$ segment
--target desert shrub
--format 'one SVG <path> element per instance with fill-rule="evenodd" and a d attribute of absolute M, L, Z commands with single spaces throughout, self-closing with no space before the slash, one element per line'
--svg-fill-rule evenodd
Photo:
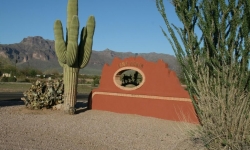
<path fill-rule="evenodd" d="M 38 72 L 34 69 L 30 69 L 32 70 L 28 70 L 30 71 L 28 72 L 31 77 L 36 77 L 37 73 Z"/>
<path fill-rule="evenodd" d="M 12 77 L 8 77 L 8 82 L 16 82 L 17 80 L 15 77 L 11 76 Z"/>
<path fill-rule="evenodd" d="M 24 81 L 25 82 L 30 82 L 30 79 L 25 78 Z"/>
<path fill-rule="evenodd" d="M 99 76 L 95 76 L 93 77 L 92 86 L 95 87 L 98 85 L 99 85 L 100 76 L 99 78 Z"/>
<path fill-rule="evenodd" d="M 55 105 L 60 104 L 64 102 L 63 96 L 64 92 L 64 88 L 63 81 L 61 80 L 52 80 L 42 81 L 38 80 L 33 84 L 31 85 L 30 89 L 24 92 L 24 97 L 21 98 L 24 102 L 27 108 L 34 109 L 50 108 Z"/>
<path fill-rule="evenodd" d="M 215 0 L 171 0 L 178 17 L 183 24 L 183 28 L 179 28 L 169 23 L 165 10 L 163 0 L 156 0 L 156 5 L 166 24 L 170 36 L 162 29 L 163 33 L 167 38 L 175 52 L 177 58 L 181 65 L 187 87 L 189 93 L 196 111 L 202 127 L 199 131 L 200 137 L 203 141 L 205 146 L 209 149 L 246 149 L 250 148 L 250 79 L 249 67 L 250 45 L 250 24 L 249 20 L 250 16 L 250 1 L 242 0 L 235 1 Z M 179 35 L 181 42 L 177 39 L 176 33 Z"/>
<path fill-rule="evenodd" d="M 1 82 L 8 82 L 8 77 L 3 76 L 1 80 Z"/>

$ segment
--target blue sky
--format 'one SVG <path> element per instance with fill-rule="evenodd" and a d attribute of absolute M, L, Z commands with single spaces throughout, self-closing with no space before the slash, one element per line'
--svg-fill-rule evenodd
<path fill-rule="evenodd" d="M 172 48 L 163 34 L 160 27 L 161 25 L 165 30 L 166 27 L 162 18 L 156 7 L 154 0 L 79 0 L 79 12 L 80 28 L 85 26 L 87 19 L 90 15 L 94 15 L 96 20 L 96 28 L 94 37 L 93 50 L 101 51 L 107 48 L 115 51 L 122 52 L 145 53 L 154 52 L 174 55 Z M 53 25 L 56 19 L 60 19 L 62 22 L 65 34 L 66 22 L 66 16 L 67 0 L 2 0 L 0 7 L 0 43 L 3 44 L 19 43 L 24 38 L 30 36 L 41 36 L 46 39 L 54 40 Z M 166 12 L 170 22 L 176 24 L 179 28 L 181 26 L 174 11 L 174 7 L 166 0 L 165 2 Z"/>

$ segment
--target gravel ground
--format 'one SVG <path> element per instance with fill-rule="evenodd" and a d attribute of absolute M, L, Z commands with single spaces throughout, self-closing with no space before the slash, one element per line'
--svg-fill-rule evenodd
<path fill-rule="evenodd" d="M 191 141 L 187 131 L 198 127 L 192 124 L 169 121 L 150 117 L 145 117 L 137 115 L 121 114 L 104 111 L 92 110 L 85 111 L 85 109 L 80 107 L 78 109 L 78 114 L 72 116 L 64 114 L 60 111 L 52 110 L 29 110 L 24 107 L 24 105 L 14 105 L 8 106 L 0 107 L 0 149 L 3 150 L 56 150 L 54 149 L 63 150 L 172 150 L 187 150 L 204 149 L 198 144 L 194 144 Z"/>

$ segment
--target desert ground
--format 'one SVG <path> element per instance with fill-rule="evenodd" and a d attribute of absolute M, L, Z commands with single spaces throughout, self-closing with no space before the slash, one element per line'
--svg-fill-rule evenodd
<path fill-rule="evenodd" d="M 197 125 L 187 123 L 164 120 L 150 117 L 146 117 L 130 114 L 120 114 L 111 112 L 95 110 L 86 110 L 87 99 L 77 102 L 77 115 L 65 115 L 62 111 L 49 109 L 37 110 L 30 110 L 25 107 L 21 101 L 0 101 L 0 114 L 1 118 L 0 127 L 0 149 L 5 150 L 14 150 L 18 149 L 33 150 L 63 149 L 82 150 L 84 149 L 89 150 L 138 150 L 177 150 L 204 149 L 199 141 L 197 142 L 191 135 L 191 131 L 196 129 Z"/>
<path fill-rule="evenodd" d="M 87 98 L 88 94 L 82 92 L 78 97 L 78 101 L 76 105 L 77 110 L 77 114 L 73 115 L 68 115 L 59 110 L 46 109 L 40 110 L 31 110 L 26 108 L 23 101 L 22 102 L 14 92 L 18 91 L 20 96 L 20 92 L 26 90 L 30 86 L 19 86 L 0 84 L 0 148 L 2 150 L 48 150 L 52 149 L 83 150 L 162 150 L 196 150 L 205 149 L 197 138 L 191 136 L 199 126 L 190 123 L 178 122 L 130 114 L 122 114 L 105 111 L 95 110 L 87 110 Z M 7 92 L 7 95 L 2 94 L 1 92 Z M 83 91 L 87 91 L 85 87 Z"/>

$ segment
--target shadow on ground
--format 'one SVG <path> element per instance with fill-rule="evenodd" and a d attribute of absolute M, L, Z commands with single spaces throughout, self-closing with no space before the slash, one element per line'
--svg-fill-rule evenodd
<path fill-rule="evenodd" d="M 83 101 L 77 102 L 75 107 L 76 109 L 76 114 L 79 114 L 84 112 L 88 110 L 89 110 L 88 107 L 88 101 L 86 100 L 87 101 Z"/>
<path fill-rule="evenodd" d="M 10 99 L 8 100 L 4 100 L 0 101 L 0 107 L 14 106 L 23 105 L 24 105 L 24 102 L 22 100 L 14 99 Z"/>

